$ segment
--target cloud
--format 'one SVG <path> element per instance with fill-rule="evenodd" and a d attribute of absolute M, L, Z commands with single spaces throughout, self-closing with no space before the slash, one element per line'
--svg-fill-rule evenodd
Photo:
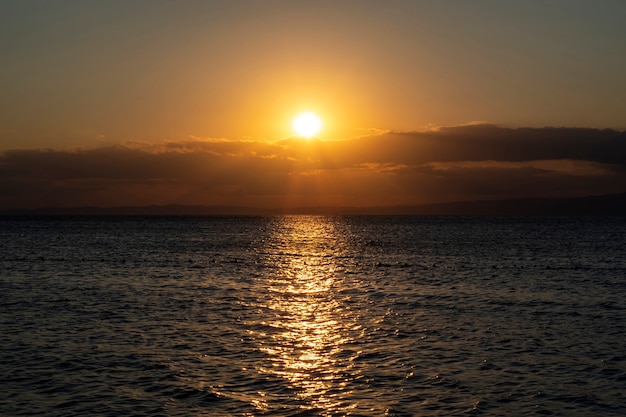
<path fill-rule="evenodd" d="M 563 159 L 591 161 L 601 163 L 626 165 L 626 133 L 610 130 L 571 128 L 504 128 L 486 124 L 454 127 L 446 127 L 423 132 L 395 132 L 358 139 L 363 142 L 357 147 L 350 144 L 345 145 L 357 149 L 355 157 L 370 161 L 421 164 L 433 161 L 441 162 L 464 161 L 508 161 L 513 162 L 537 160 L 559 160 Z"/>
<path fill-rule="evenodd" d="M 108 206 L 166 204 L 241 205 L 267 207 L 316 205 L 374 206 L 501 198 L 590 195 L 626 191 L 626 133 L 610 130 L 567 128 L 506 128 L 484 124 L 441 128 L 420 132 L 378 132 L 349 140 L 325 141 L 291 138 L 274 141 L 192 138 L 159 143 L 130 142 L 110 147 L 68 150 L 9 150 L 0 154 L 0 209 L 60 206 Z"/>

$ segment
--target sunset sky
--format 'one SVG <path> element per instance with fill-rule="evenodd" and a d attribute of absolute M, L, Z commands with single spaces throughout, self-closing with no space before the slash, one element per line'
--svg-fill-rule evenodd
<path fill-rule="evenodd" d="M 450 201 L 522 197 L 573 196 L 626 192 L 626 2 L 621 0 L 477 1 L 340 1 L 202 1 L 118 0 L 0 1 L 0 209 L 63 206 L 102 206 L 172 204 L 239 205 L 259 207 L 408 205 Z M 312 140 L 293 136 L 292 120 L 303 111 L 312 111 L 321 118 L 324 127 Z"/>

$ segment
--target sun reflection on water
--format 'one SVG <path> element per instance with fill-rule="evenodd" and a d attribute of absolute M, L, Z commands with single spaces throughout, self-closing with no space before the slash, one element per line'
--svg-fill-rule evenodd
<path fill-rule="evenodd" d="M 342 240 L 330 218 L 295 216 L 281 218 L 272 239 L 273 245 L 266 260 L 276 272 L 269 279 L 268 298 L 265 306 L 271 313 L 267 322 L 262 324 L 271 330 L 259 337 L 260 349 L 267 357 L 266 366 L 259 368 L 259 372 L 283 378 L 295 392 L 301 408 L 322 411 L 330 414 L 348 406 L 342 403 L 341 398 L 346 392 L 346 385 L 357 377 L 352 370 L 352 360 L 359 354 L 346 348 L 352 341 L 348 330 L 356 327 L 347 309 L 337 300 L 336 293 L 342 288 L 335 261 L 342 251 Z"/>

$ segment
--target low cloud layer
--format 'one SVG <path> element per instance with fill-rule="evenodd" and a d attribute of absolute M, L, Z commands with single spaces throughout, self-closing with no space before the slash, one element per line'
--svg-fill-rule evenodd
<path fill-rule="evenodd" d="M 421 132 L 391 132 L 338 141 L 322 141 L 293 138 L 273 142 L 193 138 L 156 144 L 132 142 L 112 147 L 77 150 L 9 150 L 0 154 L 0 209 L 84 206 L 128 206 L 161 204 L 236 205 L 259 207 L 414 205 L 437 202 L 532 197 L 579 196 L 626 192 L 626 131 L 568 128 L 504 128 L 491 125 L 468 125 Z"/>

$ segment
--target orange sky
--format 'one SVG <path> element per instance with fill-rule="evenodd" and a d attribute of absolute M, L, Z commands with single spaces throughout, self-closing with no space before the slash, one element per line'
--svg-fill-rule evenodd
<path fill-rule="evenodd" d="M 626 74 L 625 25 L 626 3 L 556 0 L 551 2 L 449 1 L 180 1 L 49 2 L 28 0 L 0 4 L 0 92 L 0 208 L 55 205 L 238 204 L 259 206 L 419 204 L 429 202 L 526 196 L 579 195 L 625 191 L 624 160 L 606 157 L 624 153 Z M 290 137 L 292 117 L 304 110 L 314 110 L 324 121 L 324 128 L 312 142 L 302 143 Z"/>

